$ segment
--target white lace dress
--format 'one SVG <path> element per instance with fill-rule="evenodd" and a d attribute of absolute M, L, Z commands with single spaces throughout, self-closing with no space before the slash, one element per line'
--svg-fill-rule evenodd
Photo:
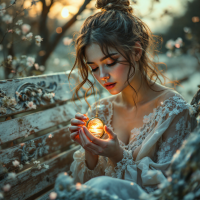
<path fill-rule="evenodd" d="M 99 156 L 98 162 L 94 170 L 90 170 L 85 163 L 85 151 L 82 147 L 77 151 L 73 155 L 74 160 L 70 168 L 72 175 L 76 182 L 80 182 L 93 187 L 109 190 L 110 194 L 116 194 L 123 199 L 133 198 L 138 199 L 140 194 L 144 191 L 148 193 L 157 189 L 158 184 L 166 179 L 165 173 L 170 164 L 171 159 L 188 135 L 191 129 L 190 124 L 190 116 L 194 111 L 193 107 L 184 100 L 178 93 L 174 93 L 174 95 L 159 104 L 158 108 L 154 108 L 152 113 L 143 117 L 143 126 L 140 128 L 134 128 L 131 132 L 130 142 L 126 146 L 120 139 L 119 142 L 124 151 L 123 155 L 123 159 L 114 166 L 110 159 L 103 156 Z M 99 115 L 112 130 L 113 128 L 111 125 L 113 113 L 113 104 L 108 98 L 103 100 L 100 100 Z M 141 148 L 134 162 L 132 155 L 134 150 L 141 145 Z M 95 116 L 95 105 L 93 105 L 91 110 L 89 108 L 87 115 L 91 117 Z M 106 138 L 107 134 L 103 137 Z"/>

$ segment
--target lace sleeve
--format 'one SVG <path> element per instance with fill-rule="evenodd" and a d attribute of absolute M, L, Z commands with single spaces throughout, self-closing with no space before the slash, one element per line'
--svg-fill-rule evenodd
<path fill-rule="evenodd" d="M 168 128 L 162 136 L 158 142 L 157 161 L 158 164 L 160 164 L 171 161 L 171 160 L 173 156 L 180 147 L 181 146 L 183 141 L 187 138 L 191 130 L 191 128 L 189 110 L 187 109 L 177 115 L 176 116 L 173 120 Z"/>
<path fill-rule="evenodd" d="M 100 176 L 105 174 L 104 171 L 104 166 L 106 165 L 106 161 L 103 156 L 99 156 L 97 164 L 93 170 L 90 170 L 87 166 L 86 162 L 85 161 L 85 150 L 81 147 L 79 150 L 74 153 L 73 157 L 74 161 L 72 163 L 70 167 L 70 171 L 72 172 L 72 176 L 76 182 L 84 183 L 94 177 Z"/>
<path fill-rule="evenodd" d="M 191 125 L 190 120 L 191 122 L 191 116 L 194 112 L 194 108 L 191 105 L 187 104 L 182 104 L 179 108 L 179 109 L 174 108 L 168 117 L 168 118 L 174 116 L 173 120 L 158 142 L 157 161 L 158 164 L 163 164 L 163 163 L 171 161 L 171 160 L 173 156 L 180 147 L 185 139 L 187 138 L 191 131 Z"/>

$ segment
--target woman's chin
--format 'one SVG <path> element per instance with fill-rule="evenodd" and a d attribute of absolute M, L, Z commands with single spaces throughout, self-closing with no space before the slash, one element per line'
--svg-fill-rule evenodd
<path fill-rule="evenodd" d="M 108 90 L 108 91 L 111 95 L 115 95 L 120 93 L 122 91 L 114 90 Z"/>

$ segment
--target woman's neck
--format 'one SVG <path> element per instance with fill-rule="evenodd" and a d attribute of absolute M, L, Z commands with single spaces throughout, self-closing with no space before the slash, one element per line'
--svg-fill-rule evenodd
<path fill-rule="evenodd" d="M 147 83 L 140 73 L 134 76 L 135 77 L 131 80 L 130 84 L 133 88 L 132 89 L 129 85 L 118 95 L 117 99 L 117 103 L 121 104 L 122 105 L 128 109 L 135 107 L 135 105 L 140 105 L 146 102 L 150 99 L 151 99 L 154 92 L 150 89 Z M 149 80 L 150 81 L 148 82 L 152 84 L 153 82 Z M 134 87 L 135 91 L 133 89 Z"/>

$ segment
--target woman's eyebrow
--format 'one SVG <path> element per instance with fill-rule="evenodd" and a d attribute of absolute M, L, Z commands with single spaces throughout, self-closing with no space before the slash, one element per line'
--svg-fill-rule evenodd
<path fill-rule="evenodd" d="M 117 54 L 119 53 L 112 53 L 110 54 L 109 54 L 100 59 L 101 62 L 107 58 Z M 94 64 L 94 62 L 87 62 L 87 64 Z"/>

